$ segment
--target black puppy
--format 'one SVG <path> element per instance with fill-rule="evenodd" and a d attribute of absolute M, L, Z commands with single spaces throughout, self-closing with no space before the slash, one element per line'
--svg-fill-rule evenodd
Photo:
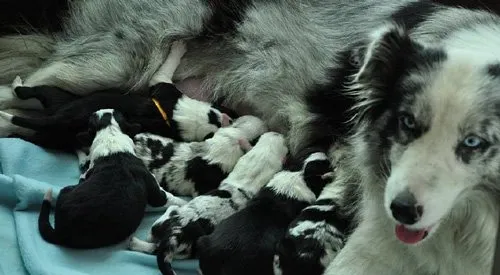
<path fill-rule="evenodd" d="M 80 97 L 58 88 L 50 86 L 26 87 L 22 85 L 22 81 L 19 77 L 13 82 L 14 91 L 18 97 L 13 100 L 23 100 L 33 98 L 39 99 L 45 109 L 46 117 L 31 118 L 15 116 L 1 111 L 0 115 L 4 120 L 4 136 L 9 134 L 20 137 L 28 141 L 46 148 L 73 151 L 80 148 L 80 144 L 75 139 L 76 134 L 84 129 L 90 115 L 99 109 L 114 109 L 119 111 L 132 123 L 137 123 L 142 126 L 143 131 L 175 139 L 181 141 L 201 141 L 213 135 L 218 128 L 228 126 L 231 120 L 227 114 L 223 113 L 208 103 L 192 99 L 182 94 L 173 84 L 171 79 L 185 51 L 184 43 L 178 42 L 173 44 L 170 53 L 165 62 L 151 79 L 149 91 L 150 97 L 137 94 L 124 94 L 124 91 L 117 89 L 111 89 L 95 92 L 87 96 Z M 34 130 L 32 134 L 26 134 L 26 130 L 20 132 L 19 127 Z"/>
<path fill-rule="evenodd" d="M 218 224 L 210 235 L 202 236 L 197 243 L 197 253 L 199 257 L 201 273 L 205 275 L 252 275 L 256 274 L 263 275 L 273 275 L 273 262 L 276 245 L 285 234 L 289 224 L 297 217 L 301 210 L 313 203 L 319 194 L 311 190 L 320 191 L 328 181 L 324 178 L 331 176 L 331 169 L 329 161 L 323 153 L 313 153 L 305 161 L 302 169 L 298 171 L 280 171 L 270 181 L 246 207 Z"/>
<path fill-rule="evenodd" d="M 79 138 L 89 138 L 93 140 L 90 150 L 90 167 L 77 185 L 64 187 L 60 192 L 55 207 L 55 224 L 54 228 L 50 225 L 49 218 L 52 195 L 52 189 L 47 190 L 43 201 L 38 221 L 40 234 L 47 242 L 68 247 L 85 249 L 96 248 L 116 244 L 126 239 L 135 232 L 143 218 L 147 204 L 157 208 L 166 206 L 171 195 L 162 190 L 154 177 L 140 160 L 135 155 L 133 142 L 129 135 L 136 133 L 139 128 L 135 125 L 128 123 L 120 113 L 111 109 L 105 109 L 95 112 L 89 119 L 89 130 L 80 134 Z"/>

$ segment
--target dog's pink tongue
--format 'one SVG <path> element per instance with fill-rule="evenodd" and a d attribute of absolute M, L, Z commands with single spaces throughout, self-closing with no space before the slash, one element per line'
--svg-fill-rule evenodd
<path fill-rule="evenodd" d="M 415 244 L 419 242 L 424 238 L 426 233 L 425 230 L 418 230 L 416 231 L 410 230 L 403 225 L 397 225 L 395 231 L 397 238 L 404 243 L 409 244 Z"/>

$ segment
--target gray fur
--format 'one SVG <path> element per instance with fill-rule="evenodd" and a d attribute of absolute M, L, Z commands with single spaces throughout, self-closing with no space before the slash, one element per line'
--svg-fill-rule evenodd
<path fill-rule="evenodd" d="M 356 41 L 393 8 L 402 4 L 387 0 L 381 1 L 369 0 L 361 2 L 316 0 L 304 2 L 285 1 L 257 2 L 246 14 L 247 18 L 239 26 L 236 35 L 215 42 L 197 39 L 188 42 L 188 50 L 176 75 L 177 80 L 193 76 L 205 77 L 204 86 L 213 89 L 213 96 L 226 96 L 231 104 L 235 104 L 241 101 L 255 109 L 256 114 L 263 117 L 273 129 L 286 133 L 291 122 L 287 120 L 290 113 L 300 115 L 295 120 L 303 121 L 312 116 L 302 109 L 297 112 L 296 104 L 302 102 L 305 91 L 313 85 L 327 81 L 326 70 L 335 60 L 338 51 Z M 55 38 L 54 53 L 47 61 L 43 67 L 26 78 L 26 85 L 54 85 L 81 94 L 101 88 L 116 86 L 134 89 L 144 87 L 165 58 L 171 41 L 177 37 L 192 38 L 202 29 L 204 20 L 210 16 L 210 12 L 201 0 L 146 1 L 132 0 L 91 1 L 74 1 L 64 32 Z M 302 134 L 293 138 L 291 151 L 296 152 L 308 135 L 299 129 L 309 130 L 304 123 L 292 123 Z M 20 74 L 11 66 L 0 67 L 0 77 L 8 71 L 10 76 Z M 10 51 L 15 51 L 8 39 L 0 44 L 0 48 L 9 47 Z M 7 84 L 12 78 L 0 80 Z M 363 16 L 357 16 L 359 10 L 363 10 Z"/>
<path fill-rule="evenodd" d="M 127 0 L 89 0 L 76 2 L 64 33 L 55 38 L 54 51 L 44 66 L 54 71 L 40 70 L 26 78 L 28 83 L 56 85 L 81 93 L 99 88 L 118 86 L 135 89 L 145 85 L 164 59 L 170 42 L 179 36 L 193 39 L 188 42 L 188 50 L 176 74 L 177 81 L 189 77 L 205 77 L 204 88 L 213 89 L 213 96 L 226 96 L 229 103 L 245 103 L 268 122 L 271 129 L 289 133 L 291 152 L 297 153 L 309 138 L 313 114 L 305 108 L 304 96 L 313 85 L 327 82 L 327 68 L 338 66 L 340 52 L 359 42 L 366 46 L 373 46 L 388 23 L 389 16 L 399 7 L 415 1 L 369 0 L 257 1 L 246 13 L 235 33 L 216 40 L 196 38 L 210 12 L 202 1 L 192 0 L 153 1 Z M 326 273 L 340 275 L 403 274 L 444 275 L 488 274 L 489 270 L 498 216 L 498 150 L 474 156 L 463 164 L 450 147 L 463 137 L 456 125 L 441 123 L 437 126 L 429 122 L 428 135 L 414 145 L 391 147 L 390 156 L 377 151 L 380 144 L 377 135 L 383 130 L 379 123 L 385 121 L 371 121 L 361 116 L 380 102 L 375 88 L 357 78 L 358 74 L 352 77 L 352 93 L 358 100 L 354 118 L 352 164 L 341 168 L 359 175 L 363 193 L 360 225 L 350 237 L 345 247 L 332 262 Z M 488 115 L 490 106 L 485 107 L 485 101 L 499 107 L 494 78 L 479 70 L 499 60 L 500 17 L 487 12 L 443 7 L 408 32 L 409 36 L 424 47 L 440 48 L 452 57 L 450 63 L 410 73 L 423 82 L 425 92 L 417 101 L 424 105 L 433 102 L 432 111 L 443 115 L 436 116 L 416 106 L 427 118 L 455 119 L 468 129 L 489 137 L 494 145 L 491 149 L 498 148 L 498 126 L 489 126 L 487 132 L 470 127 L 464 117 L 481 125 L 484 118 L 498 122 L 498 116 Z M 426 165 L 426 169 L 410 175 L 421 175 L 424 182 L 431 182 L 432 174 L 453 191 L 461 190 L 450 183 L 458 170 L 474 186 L 464 198 L 460 197 L 438 230 L 419 246 L 404 246 L 394 238 L 393 221 L 384 208 L 386 186 L 398 185 L 388 181 L 391 170 L 401 167 L 421 168 L 402 157 L 407 150 L 417 152 L 416 148 L 425 148 L 435 165 Z M 24 54 L 11 39 L 1 39 L 0 47 L 0 77 L 8 76 L 2 83 L 8 84 L 15 75 L 23 76 L 36 60 L 47 56 L 47 49 L 29 48 L 30 53 L 39 52 L 39 56 Z M 370 60 L 370 51 L 363 51 L 366 57 L 363 62 Z M 10 64 L 5 58 L 7 54 L 16 60 Z M 24 61 L 28 69 L 17 72 Z M 437 76 L 447 78 L 445 82 L 437 82 Z M 435 152 L 427 149 L 439 143 Z M 464 179 L 456 179 L 457 185 L 464 184 Z M 461 66 L 445 66 L 457 61 Z M 373 76 L 367 80 L 382 82 Z M 385 116 L 389 110 L 382 110 Z"/>

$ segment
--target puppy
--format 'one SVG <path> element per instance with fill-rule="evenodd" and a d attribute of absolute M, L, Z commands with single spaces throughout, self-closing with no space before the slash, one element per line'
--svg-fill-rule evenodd
<path fill-rule="evenodd" d="M 331 168 L 325 154 L 317 152 L 310 155 L 305 161 L 301 170 L 297 171 L 282 171 L 276 174 L 264 188 L 250 201 L 246 207 L 218 224 L 210 235 L 200 237 L 197 243 L 197 251 L 200 261 L 200 270 L 205 275 L 256 274 L 263 275 L 273 275 L 273 261 L 276 245 L 285 234 L 288 226 L 298 215 L 302 209 L 314 202 L 319 194 L 312 191 L 322 189 L 327 181 L 320 179 L 331 176 Z M 320 175 L 315 173 L 320 172 L 320 168 L 324 168 Z M 311 180 L 308 184 L 305 179 Z"/>
<path fill-rule="evenodd" d="M 47 109 L 48 117 L 33 117 L 29 118 L 11 115 L 4 112 L 0 113 L 4 125 L 2 131 L 4 136 L 11 135 L 18 136 L 33 143 L 48 148 L 74 152 L 75 148 L 80 148 L 80 144 L 76 142 L 75 135 L 85 128 L 89 117 L 97 110 L 109 108 L 119 110 L 132 123 L 140 124 L 144 131 L 184 141 L 201 141 L 213 135 L 218 128 L 231 124 L 231 118 L 218 110 L 208 103 L 195 100 L 183 95 L 173 84 L 171 79 L 185 52 L 185 46 L 181 41 L 172 45 L 170 53 L 165 62 L 159 69 L 151 81 L 149 91 L 150 97 L 143 96 L 138 94 L 123 94 L 127 92 L 117 89 L 96 92 L 84 97 L 76 97 L 68 92 L 51 86 L 28 87 L 22 86 L 22 81 L 18 76 L 13 83 L 15 93 L 19 99 L 38 98 Z M 33 131 L 29 132 L 19 130 L 19 128 L 26 128 Z"/>
<path fill-rule="evenodd" d="M 295 220 L 291 222 L 284 236 L 278 243 L 273 263 L 274 275 L 301 275 L 305 274 L 316 275 L 322 275 L 327 267 L 344 246 L 350 233 L 356 226 L 355 214 L 358 206 L 357 202 L 361 193 L 357 181 L 359 175 L 343 169 L 337 169 L 338 165 L 344 165 L 348 151 L 341 147 L 335 149 L 335 155 L 332 159 L 335 166 L 334 180 L 326 185 L 316 201 L 311 205 L 305 208 Z M 318 181 L 325 180 L 326 177 L 317 177 L 324 169 L 326 163 L 321 164 L 316 161 L 317 165 L 304 169 L 304 177 Z M 326 180 L 330 181 L 330 176 Z"/>
<path fill-rule="evenodd" d="M 203 142 L 176 142 L 171 139 L 147 133 L 138 134 L 134 138 L 136 153 L 160 182 L 162 188 L 177 195 L 196 196 L 206 193 L 218 187 L 222 181 L 233 169 L 239 159 L 250 147 L 249 140 L 253 140 L 261 135 L 267 130 L 262 120 L 253 116 L 242 116 L 234 121 L 232 126 L 219 129 L 214 136 Z"/>
<path fill-rule="evenodd" d="M 40 212 L 38 224 L 40 233 L 43 239 L 50 243 L 73 248 L 88 249 L 102 247 L 116 244 L 126 239 L 136 230 L 144 216 L 146 204 L 156 207 L 168 205 L 168 196 L 159 186 L 153 175 L 149 172 L 140 159 L 135 156 L 132 139 L 126 134 L 136 127 L 125 120 L 122 114 L 111 109 L 104 109 L 96 112 L 89 118 L 89 131 L 80 133 L 79 138 L 93 138 L 89 156 L 90 162 L 89 168 L 85 175 L 77 185 L 64 187 L 60 192 L 55 208 L 55 227 L 51 226 L 49 219 L 52 196 L 52 189 L 47 190 Z"/>
<path fill-rule="evenodd" d="M 239 160 L 233 170 L 221 184 L 219 188 L 202 196 L 198 196 L 182 207 L 172 206 L 168 208 L 164 215 L 157 220 L 152 226 L 150 240 L 155 243 L 149 243 L 132 238 L 129 249 L 157 255 L 157 260 L 159 267 L 163 274 L 169 274 L 169 264 L 173 257 L 179 258 L 186 258 L 195 253 L 193 245 L 200 236 L 210 234 L 216 224 L 245 207 L 246 203 L 257 194 L 262 187 L 278 172 L 282 169 L 283 162 L 288 152 L 284 137 L 280 134 L 273 132 L 267 132 L 261 136 L 255 146 Z M 159 241 L 159 245 L 154 244 Z"/>

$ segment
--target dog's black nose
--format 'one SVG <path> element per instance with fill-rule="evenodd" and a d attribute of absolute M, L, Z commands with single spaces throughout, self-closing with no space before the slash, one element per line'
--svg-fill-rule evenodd
<path fill-rule="evenodd" d="M 413 194 L 407 191 L 406 191 L 399 194 L 392 202 L 390 206 L 393 216 L 396 220 L 406 225 L 410 225 L 414 224 L 419 221 L 423 213 L 423 207 L 418 205 L 416 200 Z"/>

